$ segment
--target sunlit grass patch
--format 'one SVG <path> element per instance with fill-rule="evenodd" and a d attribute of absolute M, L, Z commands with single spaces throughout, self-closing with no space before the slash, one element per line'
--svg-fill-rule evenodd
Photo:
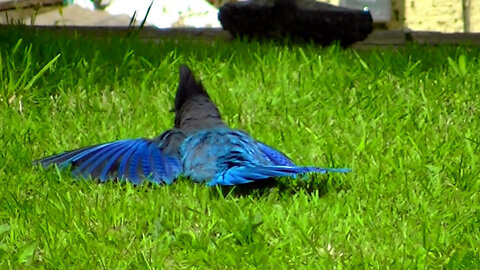
<path fill-rule="evenodd" d="M 108 36 L 102 39 L 60 35 L 19 33 L 14 30 L 0 30 L 0 161 L 0 267 L 117 268 L 217 268 L 327 268 L 338 267 L 415 268 L 479 268 L 480 238 L 479 154 L 480 134 L 479 48 L 469 46 L 428 47 L 410 45 L 405 48 L 361 51 L 336 47 L 320 48 L 312 45 L 294 46 L 241 42 L 211 42 L 171 40 L 152 42 Z M 249 190 L 209 188 L 183 179 L 170 186 L 133 186 L 120 183 L 101 184 L 73 179 L 68 173 L 32 167 L 32 159 L 78 147 L 125 138 L 154 137 L 173 125 L 172 109 L 180 62 L 188 64 L 202 81 L 227 123 L 281 150 L 300 165 L 351 167 L 354 172 L 344 175 L 313 176 L 306 182 L 285 178 L 266 188 Z"/>

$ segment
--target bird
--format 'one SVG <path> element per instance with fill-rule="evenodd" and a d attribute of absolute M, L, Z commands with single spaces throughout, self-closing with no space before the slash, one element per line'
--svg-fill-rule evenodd
<path fill-rule="evenodd" d="M 280 177 L 295 177 L 300 174 L 337 172 L 346 173 L 352 171 L 347 168 L 326 168 L 307 166 L 298 166 L 283 153 L 264 143 L 255 139 L 245 131 L 230 128 L 222 119 L 219 111 L 200 81 L 196 79 L 189 67 L 185 65 L 179 65 L 179 82 L 174 102 L 174 126 L 152 139 L 145 138 L 127 139 L 95 145 L 61 153 L 34 161 L 45 168 L 54 165 L 61 169 L 70 168 L 74 177 L 89 179 L 96 179 L 103 183 L 109 180 L 125 181 L 137 185 L 147 182 L 158 184 L 171 184 L 180 177 L 185 177 L 194 182 L 203 183 L 209 186 L 223 185 L 228 186 L 243 184 Z"/>

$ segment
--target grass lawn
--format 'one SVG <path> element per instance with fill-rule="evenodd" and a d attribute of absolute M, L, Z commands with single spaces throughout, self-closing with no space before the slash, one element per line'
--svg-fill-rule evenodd
<path fill-rule="evenodd" d="M 413 45 L 398 49 L 345 50 L 336 46 L 322 48 L 311 45 L 283 45 L 217 41 L 167 40 L 155 43 L 109 36 L 102 38 L 42 34 L 2 29 L 0 38 L 0 268 L 74 268 L 85 269 L 202 268 L 318 269 L 345 268 L 480 268 L 480 48 L 471 46 L 447 46 L 429 47 Z M 281 150 L 301 165 L 352 167 L 353 173 L 312 176 L 303 181 L 285 178 L 266 188 L 211 188 L 182 179 L 170 186 L 145 185 L 140 187 L 111 182 L 104 184 L 73 179 L 65 172 L 31 166 L 33 159 L 70 149 L 125 138 L 154 137 L 173 125 L 172 109 L 180 62 L 188 64 L 203 82 L 228 124 L 248 132 L 258 139 Z"/>

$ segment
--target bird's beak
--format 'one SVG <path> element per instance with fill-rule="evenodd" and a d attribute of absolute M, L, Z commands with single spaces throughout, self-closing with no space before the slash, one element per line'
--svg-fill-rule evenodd
<path fill-rule="evenodd" d="M 173 108 L 169 110 L 169 112 L 174 113 L 175 113 L 175 108 Z"/>

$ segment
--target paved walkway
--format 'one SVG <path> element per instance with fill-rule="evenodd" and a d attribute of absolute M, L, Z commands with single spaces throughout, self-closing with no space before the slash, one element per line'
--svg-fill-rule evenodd
<path fill-rule="evenodd" d="M 205 1 L 194 1 L 164 0 L 151 3 L 151 0 L 117 0 L 105 7 L 105 10 L 98 9 L 94 9 L 94 5 L 88 0 L 80 1 L 76 4 L 66 6 L 62 6 L 63 0 L 0 0 L 0 24 L 15 24 L 61 26 L 119 26 L 140 25 L 142 21 L 147 17 L 147 25 L 151 24 L 161 28 L 175 26 L 179 27 L 192 26 L 202 27 L 205 26 L 221 27 L 217 17 L 218 10 Z M 136 20 L 131 21 L 131 16 L 136 16 Z"/>
<path fill-rule="evenodd" d="M 11 9 L 0 11 L 0 24 L 19 24 L 34 25 L 57 26 L 128 26 L 131 20 L 128 15 L 113 15 L 101 10 L 88 10 L 76 5 L 63 6 L 55 5 L 49 5 L 36 10 L 32 8 L 18 9 Z M 135 25 L 139 25 L 140 22 L 136 21 Z M 61 3 L 64 0 L 60 0 Z"/>
<path fill-rule="evenodd" d="M 467 44 L 480 45 L 480 33 L 451 33 L 429 32 L 410 32 L 383 30 L 375 30 L 363 41 L 353 44 L 354 48 L 396 47 L 404 46 L 410 42 L 415 42 L 421 44 L 435 45 L 444 44 Z M 181 38 L 213 40 L 233 40 L 232 36 L 226 31 L 220 28 L 175 28 L 161 29 L 150 26 L 146 26 L 138 33 L 138 37 L 144 39 Z M 30 26 L 30 28 L 39 31 L 64 32 L 69 32 L 101 37 L 106 33 L 120 35 L 127 35 L 133 28 L 122 26 L 105 27 L 87 26 Z M 0 25 L 0 28 L 5 27 L 10 27 L 12 26 Z"/>

